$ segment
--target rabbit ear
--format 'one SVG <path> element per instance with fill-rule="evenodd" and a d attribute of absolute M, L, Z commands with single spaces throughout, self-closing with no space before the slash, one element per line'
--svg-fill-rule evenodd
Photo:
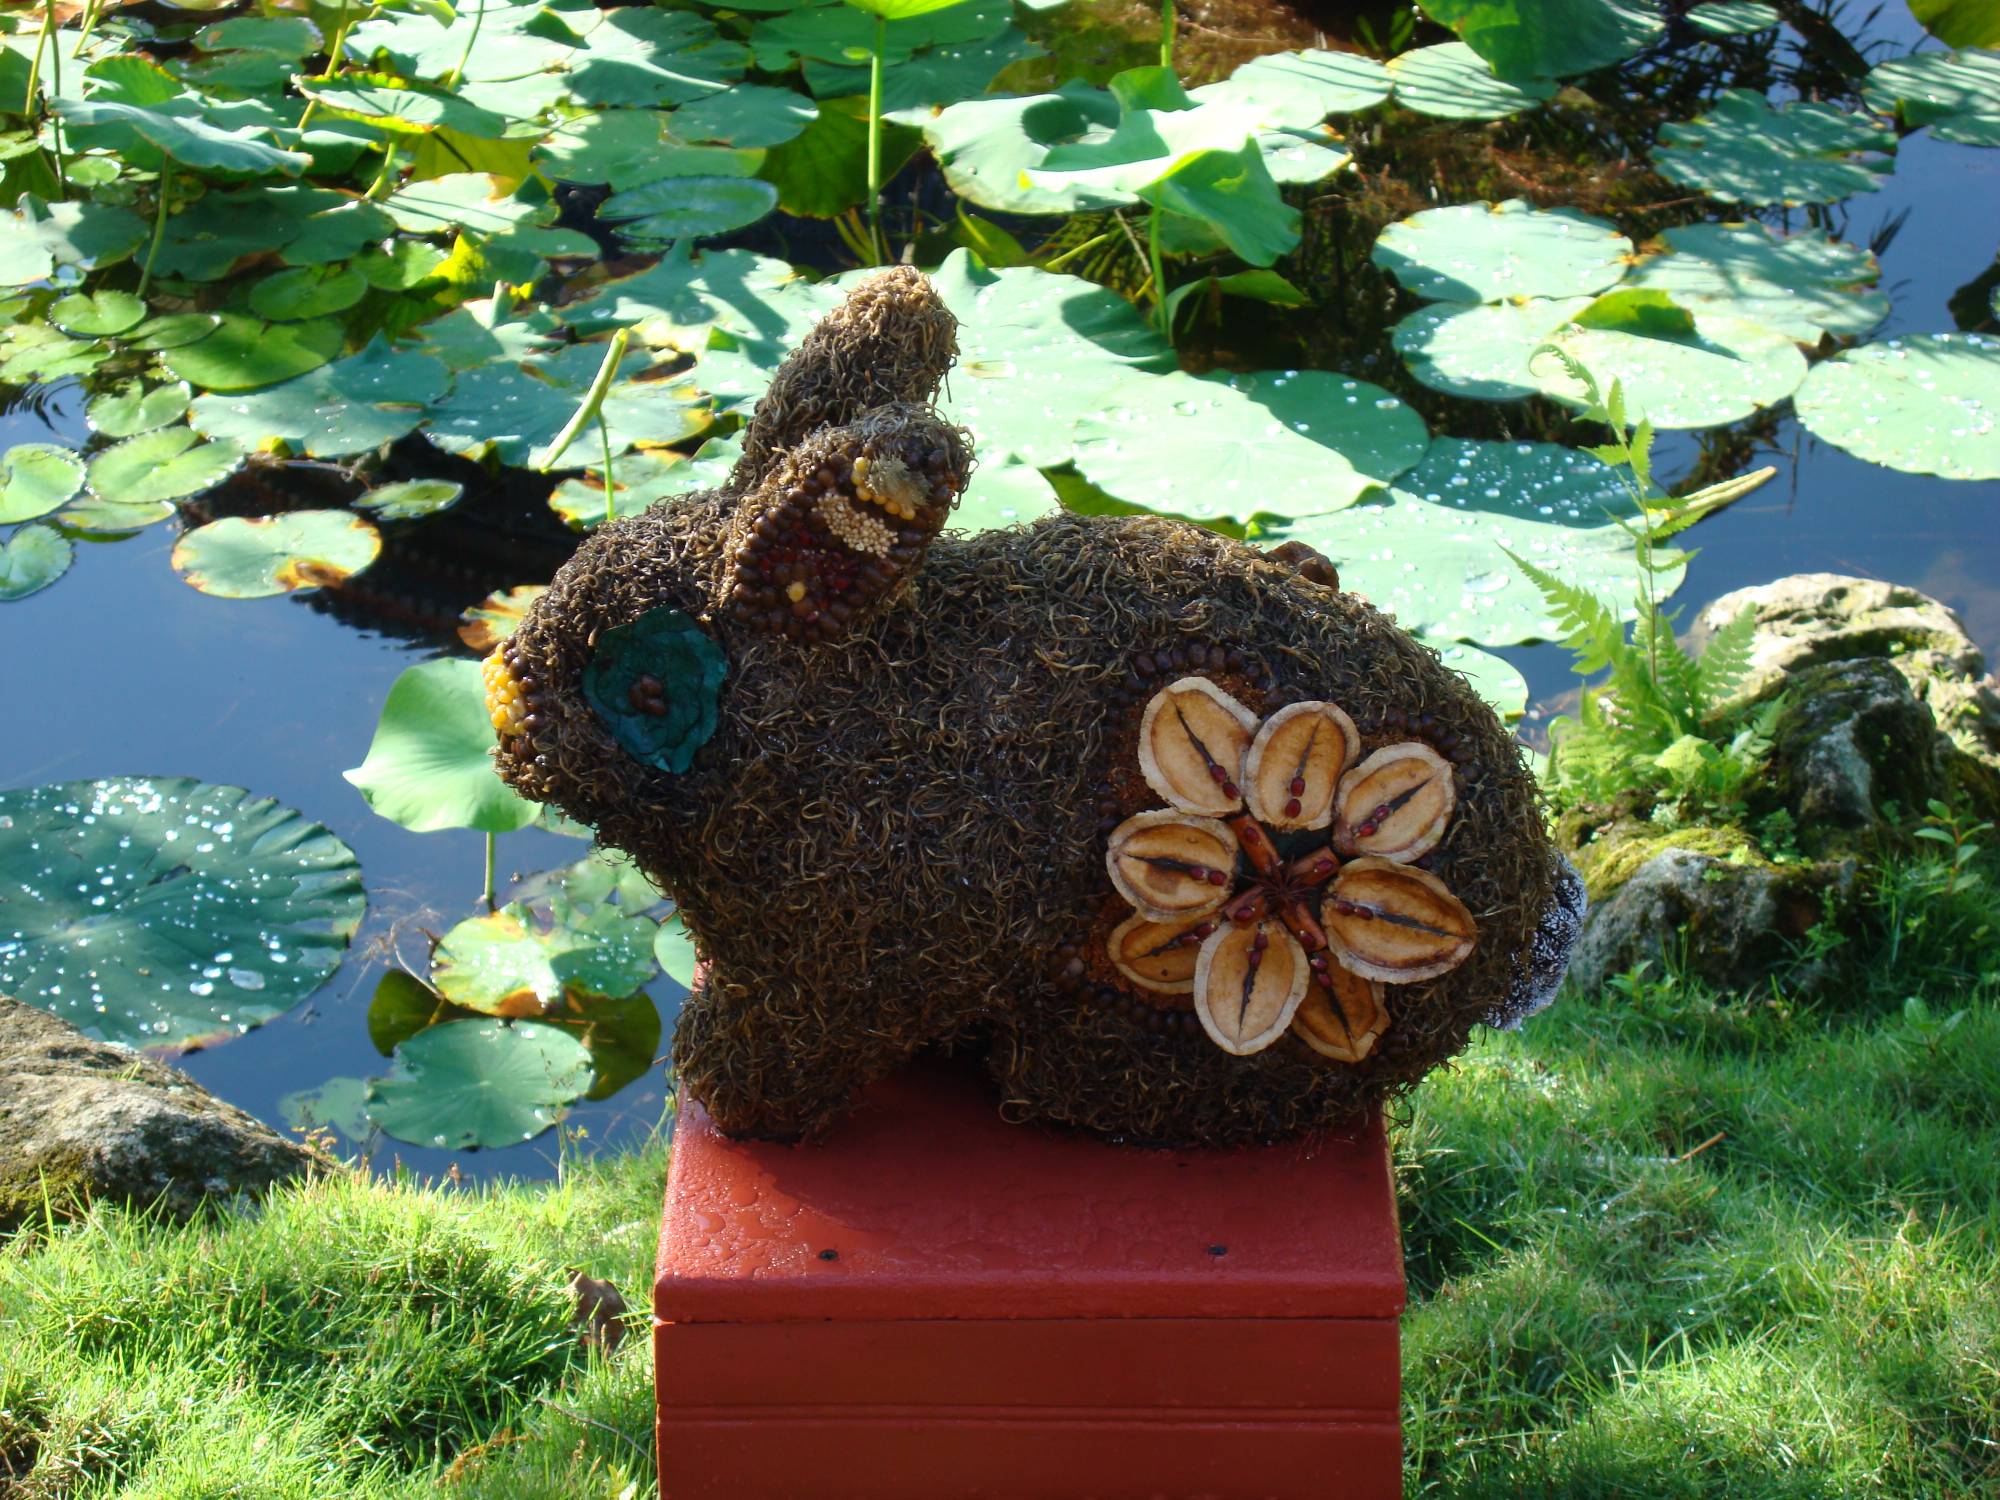
<path fill-rule="evenodd" d="M 812 643 L 837 640 L 892 602 L 943 525 L 970 475 L 972 449 L 968 435 L 921 406 L 890 405 L 840 427 L 824 428 L 776 456 L 764 478 L 738 505 L 732 523 L 718 613 L 739 629 Z"/>
<path fill-rule="evenodd" d="M 919 271 L 897 266 L 861 281 L 841 305 L 824 317 L 781 365 L 746 429 L 743 456 L 730 476 L 729 488 L 746 495 L 767 480 L 785 456 L 820 429 L 854 422 L 876 408 L 896 404 L 929 406 L 957 354 L 956 320 Z"/>

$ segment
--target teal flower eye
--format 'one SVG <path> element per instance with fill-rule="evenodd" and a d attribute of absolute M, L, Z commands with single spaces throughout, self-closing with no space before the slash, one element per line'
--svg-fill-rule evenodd
<path fill-rule="evenodd" d="M 684 773 L 717 727 L 719 691 L 729 665 L 720 647 L 684 611 L 661 607 L 602 635 L 584 677 L 584 695 L 623 750 L 641 762 L 674 774 Z"/>

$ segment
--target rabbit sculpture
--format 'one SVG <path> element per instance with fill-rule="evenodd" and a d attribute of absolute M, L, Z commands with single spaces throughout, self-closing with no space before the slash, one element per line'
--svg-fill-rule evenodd
<path fill-rule="evenodd" d="M 954 319 L 919 273 L 900 267 L 866 279 L 790 354 L 755 413 L 730 481 L 594 532 L 487 664 L 501 775 L 518 790 L 592 826 L 672 894 L 707 966 L 673 1039 L 678 1077 L 729 1134 L 793 1139 L 828 1127 L 862 1086 L 926 1046 L 982 1055 L 1008 1117 L 1066 1124 L 1132 1142 L 1201 1146 L 1273 1139 L 1333 1124 L 1407 1087 L 1463 1048 L 1475 1023 L 1507 1024 L 1552 995 L 1580 921 L 1581 887 L 1549 843 L 1536 787 L 1510 734 L 1465 683 L 1302 548 L 1269 555 L 1179 521 L 1065 515 L 970 535 L 942 529 L 973 468 L 971 441 L 932 407 L 956 352 Z"/>

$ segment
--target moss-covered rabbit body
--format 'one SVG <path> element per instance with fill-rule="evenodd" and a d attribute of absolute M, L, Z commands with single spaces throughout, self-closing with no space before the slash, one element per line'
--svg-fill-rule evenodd
<path fill-rule="evenodd" d="M 709 967 L 676 1032 L 675 1061 L 684 1084 L 731 1133 L 795 1137 L 827 1125 L 861 1085 L 930 1043 L 982 1048 L 1009 1113 L 1148 1142 L 1218 1143 L 1275 1137 L 1334 1122 L 1415 1080 L 1462 1048 L 1475 1022 L 1503 1020 L 1540 1001 L 1559 973 L 1575 908 L 1514 741 L 1458 676 L 1367 604 L 1231 541 L 1164 519 L 1062 517 L 979 535 L 936 534 L 970 466 L 965 439 L 927 411 L 949 353 L 949 319 L 913 272 L 873 280 L 793 357 L 759 410 L 739 473 L 724 490 L 686 496 L 592 535 L 505 648 L 528 708 L 498 756 L 509 782 L 595 828 L 673 894 Z M 1161 766 L 1139 755 L 1140 730 L 1192 680 L 1250 729 L 1292 703 L 1351 727 L 1343 786 L 1412 743 L 1451 804 L 1397 860 L 1359 858 L 1412 793 L 1312 831 L 1274 811 L 1205 820 L 1162 809 Z M 705 738 L 680 772 L 635 757 L 614 705 L 584 689 L 613 632 L 647 619 L 683 618 L 718 645 L 726 669 Z M 1154 861 L 1214 883 L 1212 899 L 1167 913 L 1166 966 L 1203 954 L 1205 990 L 1220 988 L 1228 929 L 1239 939 L 1243 1015 L 1270 1013 L 1262 1033 L 1189 981 L 1161 982 L 1112 940 L 1138 922 L 1107 845 L 1148 818 L 1219 833 L 1240 859 Z M 1377 934 L 1437 945 L 1455 916 L 1402 917 L 1312 867 L 1375 867 L 1466 916 L 1446 973 L 1383 987 L 1327 965 L 1327 954 L 1368 973 Z M 1329 1048 L 1286 1026 L 1309 979 L 1386 994 L 1386 1026 Z M 862 324 L 924 329 L 912 370 L 865 348 Z M 830 495 L 863 547 L 827 542 Z M 673 682 L 631 690 L 631 704 L 656 715 Z M 1236 793 L 1240 746 L 1214 786 Z M 800 390 L 813 392 L 815 420 L 799 418 Z M 1284 956 L 1316 964 L 1289 981 Z"/>

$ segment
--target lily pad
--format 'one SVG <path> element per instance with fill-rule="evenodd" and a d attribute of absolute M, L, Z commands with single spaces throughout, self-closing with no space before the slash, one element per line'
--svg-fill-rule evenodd
<path fill-rule="evenodd" d="M 126 331 L 143 321 L 147 312 L 146 303 L 129 293 L 106 289 L 88 293 L 76 293 L 58 299 L 48 310 L 48 321 L 72 336 L 91 338 L 115 335 Z"/>
<path fill-rule="evenodd" d="M 1910 0 L 1911 12 L 1927 31 L 1952 47 L 2000 47 L 2000 12 L 1987 0 Z"/>
<path fill-rule="evenodd" d="M 1228 79 L 1191 90 L 1191 96 L 1197 103 L 1214 101 L 1252 106 L 1273 123 L 1306 127 L 1323 121 L 1330 115 L 1363 111 L 1389 99 L 1392 88 L 1392 74 L 1377 60 L 1351 52 L 1308 50 L 1259 56 L 1242 65 Z"/>
<path fill-rule="evenodd" d="M 1714 312 L 1772 328 L 1801 343 L 1817 344 L 1825 333 L 1858 338 L 1873 329 L 1889 312 L 1888 296 L 1873 288 L 1881 272 L 1873 254 L 1808 227 L 1784 237 L 1755 222 L 1741 224 L 1700 224 L 1669 229 L 1662 235 L 1670 253 L 1645 258 L 1631 271 L 1624 286 L 1664 290 L 1676 304 L 1694 313 Z"/>
<path fill-rule="evenodd" d="M 180 419 L 188 411 L 191 389 L 183 382 L 174 382 L 149 388 L 137 380 L 92 397 L 86 409 L 86 418 L 91 428 L 107 438 L 126 438 L 167 425 Z"/>
<path fill-rule="evenodd" d="M 537 1016 L 561 1003 L 566 991 L 613 997 L 632 993 L 654 976 L 653 945 L 655 923 L 647 917 L 630 916 L 608 905 L 580 907 L 559 896 L 550 902 L 546 916 L 518 903 L 459 923 L 446 934 L 433 956 L 431 982 L 447 1000 L 485 1014 L 514 1018 Z"/>
<path fill-rule="evenodd" d="M 1898 337 L 1849 349 L 1814 367 L 1796 395 L 1798 420 L 1815 436 L 1865 460 L 1901 471 L 1967 480 L 2000 480 L 2000 337 L 1967 333 Z"/>
<path fill-rule="evenodd" d="M 976 99 L 952 105 L 922 125 L 923 134 L 955 195 L 995 211 L 1050 215 L 1111 206 L 1127 201 L 1123 193 L 1097 189 L 1075 175 L 1031 180 L 1028 170 L 1040 167 L 1054 148 L 1083 137 L 1088 130 L 1110 128 L 1118 119 L 1118 103 L 1106 92 L 1075 80 L 1053 93 L 1010 99 Z"/>
<path fill-rule="evenodd" d="M 352 851 L 324 827 L 251 791 L 181 778 L 115 778 L 0 791 L 0 990 L 52 1011 L 91 1035 L 137 1047 L 168 1047 L 240 1033 L 286 1011 L 317 989 L 337 967 L 366 907 L 360 871 Z"/>
<path fill-rule="evenodd" d="M 126 259 L 147 239 L 148 226 L 135 215 L 119 207 L 87 201 L 46 203 L 31 194 L 24 194 L 12 211 L 0 212 L 0 285 L 23 285 L 48 278 L 58 266 L 70 266 L 85 272 Z"/>
<path fill-rule="evenodd" d="M 589 1053 L 582 1043 L 559 1028 L 542 1024 L 468 1020 L 447 1022 L 419 1033 L 397 1049 L 398 1070 L 368 1085 L 366 1108 L 369 1120 L 387 1134 L 409 1144 L 447 1149 L 494 1148 L 531 1140 L 556 1123 L 564 1107 L 584 1095 L 593 1080 Z"/>
<path fill-rule="evenodd" d="M 1475 305 L 1444 303 L 1418 308 L 1394 327 L 1391 341 L 1417 381 L 1448 394 L 1484 400 L 1518 400 L 1538 393 L 1538 384 L 1527 368 L 1528 357 L 1561 327 L 1591 303 L 1586 297 Z"/>
<path fill-rule="evenodd" d="M 1043 49 L 1010 24 L 992 36 L 964 42 L 949 42 L 918 50 L 905 62 L 885 69 L 882 92 L 883 118 L 892 123 L 917 127 L 947 106 L 984 95 L 1000 73 L 1019 62 L 1043 56 Z M 819 100 L 868 94 L 868 68 L 846 66 L 809 58 L 802 64 L 807 86 Z"/>
<path fill-rule="evenodd" d="M 1084 409 L 1076 425 L 1076 465 L 1088 480 L 1123 501 L 1198 519 L 1222 517 L 1245 521 L 1256 515 L 1298 516 L 1337 509 L 1388 483 L 1424 456 L 1430 437 L 1420 416 L 1379 386 L 1328 372 L 1308 370 L 1200 377 L 1177 373 L 1129 380 Z"/>
<path fill-rule="evenodd" d="M 1568 209 L 1536 209 L 1519 199 L 1496 204 L 1472 203 L 1421 211 L 1384 229 L 1375 244 L 1371 259 L 1412 293 L 1427 300 L 1494 302 L 1518 298 L 1571 296 L 1606 289 L 1620 280 L 1633 253 L 1633 243 L 1606 221 Z"/>
<path fill-rule="evenodd" d="M 1537 77 L 1500 79 L 1485 60 L 1462 42 L 1448 42 L 1415 49 L 1392 58 L 1387 65 L 1393 81 L 1395 102 L 1412 111 L 1441 118 L 1460 120 L 1492 120 L 1514 115 L 1554 96 L 1558 86 L 1552 79 Z"/>
<path fill-rule="evenodd" d="M 394 347 L 377 335 L 362 351 L 267 388 L 233 396 L 204 395 L 194 402 L 191 421 L 204 433 L 260 448 L 280 439 L 293 449 L 316 457 L 337 457 L 374 449 L 412 431 L 451 384 L 444 362 L 426 353 Z"/>
<path fill-rule="evenodd" d="M 203 442 L 192 429 L 177 425 L 150 430 L 101 450 L 89 461 L 88 474 L 91 491 L 103 500 L 137 506 L 184 499 L 206 491 L 237 471 L 245 460 L 243 450 L 231 441 Z"/>
<path fill-rule="evenodd" d="M 20 527 L 0 545 L 0 602 L 14 602 L 38 592 L 58 580 L 74 562 L 74 545 L 50 526 L 37 523 Z"/>
<path fill-rule="evenodd" d="M 1776 8 L 1759 0 L 1708 0 L 1689 9 L 1684 19 L 1695 29 L 1713 36 L 1747 35 L 1774 28 L 1781 23 L 1782 17 Z"/>
<path fill-rule="evenodd" d="M 336 1076 L 313 1088 L 290 1092 L 280 1097 L 277 1110 L 289 1129 L 303 1132 L 331 1128 L 355 1143 L 365 1142 L 373 1132 L 366 1115 L 367 1080 L 351 1076 Z"/>
<path fill-rule="evenodd" d="M 971 532 L 1028 523 L 1061 509 L 1059 495 L 1038 468 L 1013 459 L 995 464 L 981 464 L 975 468 L 970 484 L 954 510 L 949 524 L 956 529 Z"/>
<path fill-rule="evenodd" d="M 749 50 L 737 42 L 721 39 L 713 24 L 689 12 L 631 6 L 595 12 L 595 24 L 584 24 L 591 11 L 573 13 L 569 21 L 582 35 L 582 47 L 566 59 L 566 82 L 572 98 L 579 104 L 594 106 L 652 106 L 688 103 L 727 87 L 741 77 L 749 60 Z"/>
<path fill-rule="evenodd" d="M 496 236 L 527 224 L 547 224 L 557 216 L 554 204 L 537 204 L 514 196 L 503 181 L 489 173 L 461 172 L 406 184 L 383 200 L 381 206 L 399 228 L 411 234 L 426 235 L 464 232 Z"/>
<path fill-rule="evenodd" d="M 362 273 L 343 265 L 300 265 L 268 277 L 250 288 L 249 303 L 258 316 L 277 322 L 316 318 L 343 311 L 361 300 L 370 287 Z"/>
<path fill-rule="evenodd" d="M 1670 180 L 1727 202 L 1761 205 L 1828 203 L 1880 187 L 1890 167 L 1877 157 L 1894 151 L 1895 137 L 1866 117 L 1847 113 L 1829 105 L 1793 101 L 1774 108 L 1763 94 L 1735 88 L 1720 95 L 1709 113 L 1692 122 L 1664 126 L 1651 158 L 1656 169 Z"/>
<path fill-rule="evenodd" d="M 344 340 L 340 324 L 327 318 L 287 323 L 270 323 L 235 313 L 226 313 L 208 334 L 162 351 L 162 361 L 174 376 L 209 391 L 236 392 L 272 385 L 318 368 L 337 356 Z"/>
<path fill-rule="evenodd" d="M 0 524 L 30 520 L 53 512 L 74 495 L 83 482 L 84 463 L 72 450 L 52 444 L 28 443 L 10 447 L 0 459 Z"/>
<path fill-rule="evenodd" d="M 351 265 L 373 288 L 393 292 L 410 291 L 438 277 L 447 260 L 443 251 L 422 241 L 399 239 L 385 248 L 369 251 L 355 258 Z"/>
<path fill-rule="evenodd" d="M 467 646 L 482 654 L 512 636 L 523 620 L 528 609 L 548 588 L 542 584 L 528 584 L 492 593 L 485 599 L 463 612 L 457 634 Z"/>
<path fill-rule="evenodd" d="M 605 357 L 602 345 L 579 344 L 517 363 L 502 362 L 462 371 L 449 395 L 431 405 L 426 417 L 426 429 L 433 442 L 451 453 L 470 454 L 489 450 L 504 463 L 540 468 L 587 393 Z M 648 350 L 632 349 L 605 397 L 601 411 L 615 454 L 640 443 L 673 443 L 696 435 L 710 425 L 710 411 L 702 394 L 684 380 L 638 378 L 649 374 L 654 359 Z"/>
<path fill-rule="evenodd" d="M 1585 325 L 1610 298 L 1641 298 L 1662 295 L 1635 289 L 1608 294 L 1552 335 L 1550 341 L 1590 370 L 1605 390 L 1618 379 L 1634 419 L 1644 416 L 1658 429 L 1690 429 L 1717 426 L 1746 418 L 1789 397 L 1806 375 L 1806 361 L 1791 337 L 1735 318 L 1704 314 L 1687 317 L 1688 330 L 1657 333 L 1641 319 L 1607 318 L 1596 326 Z M 1583 391 L 1553 356 L 1529 354 L 1528 368 L 1544 395 L 1569 405 L 1584 405 Z"/>
<path fill-rule="evenodd" d="M 695 945 L 677 910 L 659 923 L 654 945 L 654 958 L 663 973 L 685 988 L 693 989 L 699 960 Z"/>
<path fill-rule="evenodd" d="M 695 257 L 685 248 L 635 275 L 608 281 L 589 295 L 556 310 L 556 316 L 585 336 L 628 325 L 647 344 L 695 354 L 706 347 L 712 329 L 774 345 L 786 353 L 838 299 L 837 292 L 810 281 L 787 262 L 741 250 L 708 250 Z"/>
<path fill-rule="evenodd" d="M 1504 720 L 1510 723 L 1522 717 L 1526 710 L 1529 690 L 1525 676 L 1511 662 L 1464 642 L 1424 639 L 1422 643 L 1438 653 L 1441 663 L 1464 678 L 1472 689 Z"/>
<path fill-rule="evenodd" d="M 508 119 L 448 90 L 377 73 L 353 73 L 331 79 L 300 78 L 296 85 L 304 96 L 335 117 L 359 120 L 395 134 L 422 134 L 445 128 L 474 139 L 497 139 L 507 131 Z"/>
<path fill-rule="evenodd" d="M 234 599 L 262 598 L 342 582 L 372 564 L 380 550 L 380 536 L 369 522 L 340 510 L 303 510 L 265 518 L 226 517 L 197 528 L 178 539 L 170 560 L 189 585 L 214 597 Z"/>
<path fill-rule="evenodd" d="M 1929 126 L 1938 138 L 1974 146 L 2000 146 L 2000 51 L 1969 47 L 1957 52 L 1925 52 L 1879 64 L 1868 74 L 1864 95 L 1870 106 L 1887 114 L 1899 114 L 1912 127 Z"/>
<path fill-rule="evenodd" d="M 675 449 L 650 448 L 623 455 L 612 466 L 616 496 L 609 513 L 617 520 L 638 515 L 663 499 L 717 487 L 725 481 L 741 451 L 740 433 L 728 439 L 709 438 L 693 456 Z M 607 507 L 602 471 L 589 471 L 565 481 L 550 495 L 549 505 L 572 529 L 587 530 L 606 521 Z"/>
<path fill-rule="evenodd" d="M 683 774 L 718 726 L 718 693 L 728 673 L 728 661 L 721 648 L 696 622 L 679 610 L 661 607 L 599 635 L 595 652 L 583 675 L 584 695 L 622 749 L 636 760 L 672 774 Z"/>
<path fill-rule="evenodd" d="M 464 485 L 444 480 L 412 480 L 379 486 L 357 497 L 352 503 L 384 521 L 398 521 L 422 519 L 435 515 L 453 506 L 464 496 Z"/>
<path fill-rule="evenodd" d="M 534 823 L 540 810 L 501 783 L 490 759 L 494 741 L 478 663 L 446 658 L 405 669 L 391 687 L 364 763 L 342 775 L 359 789 L 375 812 L 416 833 L 461 827 L 502 834 Z"/>
<path fill-rule="evenodd" d="M 206 337 L 221 326 L 221 315 L 206 313 L 184 313 L 167 315 L 152 319 L 129 332 L 121 341 L 133 348 L 150 352 L 158 352 L 180 347 Z"/>
<path fill-rule="evenodd" d="M 671 117 L 674 136 L 691 142 L 716 142 L 736 147 L 763 148 L 778 145 L 797 136 L 818 116 L 818 105 L 794 90 L 755 84 L 741 84 L 683 105 Z"/>
<path fill-rule="evenodd" d="M 105 132 L 105 143 L 118 148 L 128 133 L 176 161 L 203 173 L 258 175 L 276 173 L 296 177 L 311 164 L 309 155 L 280 148 L 267 140 L 268 130 L 252 123 L 229 127 L 230 110 L 198 95 L 164 99 L 147 107 L 100 98 L 54 100 L 55 110 L 74 130 Z"/>
<path fill-rule="evenodd" d="M 56 522 L 65 528 L 97 536 L 118 536 L 127 535 L 177 515 L 176 505 L 168 501 L 133 503 L 106 500 L 98 496 L 86 493 L 63 508 L 56 516 Z"/>
<path fill-rule="evenodd" d="M 620 235 L 629 242 L 662 245 L 671 241 L 723 234 L 756 222 L 778 206 L 778 189 L 769 182 L 749 177 L 691 177 L 668 178 L 615 194 L 598 209 L 600 218 L 618 225 Z"/>
<path fill-rule="evenodd" d="M 1557 78 L 1612 66 L 1640 52 L 1663 34 L 1666 22 L 1654 0 L 1420 0 L 1422 10 L 1433 20 L 1454 30 L 1465 44 L 1492 65 L 1493 72 L 1508 78 Z"/>

